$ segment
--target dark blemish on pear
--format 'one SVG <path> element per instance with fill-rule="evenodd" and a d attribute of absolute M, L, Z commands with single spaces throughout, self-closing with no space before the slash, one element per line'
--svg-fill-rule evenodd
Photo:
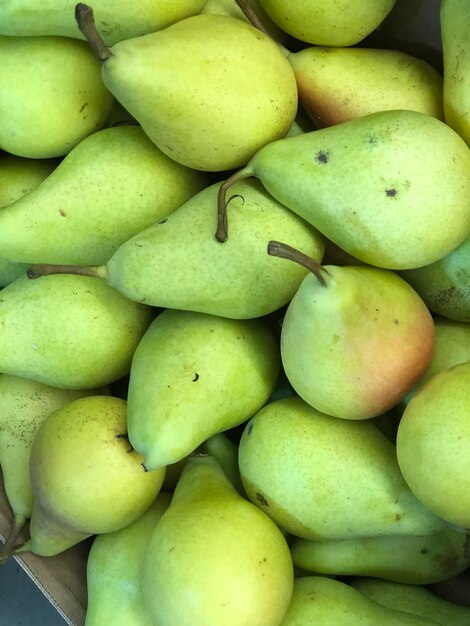
<path fill-rule="evenodd" d="M 396 514 L 395 516 L 395 520 L 398 521 L 402 520 L 401 519 L 401 515 L 400 514 Z"/>
<path fill-rule="evenodd" d="M 192 382 L 194 382 L 198 381 L 199 377 L 199 375 L 196 371 L 195 376 L 192 380 Z"/>
<path fill-rule="evenodd" d="M 396 319 L 394 320 L 394 324 L 399 325 L 399 321 L 400 320 Z"/>
<path fill-rule="evenodd" d="M 385 190 L 387 197 L 395 197 L 397 194 L 397 190 L 392 188 L 393 189 L 389 189 Z"/>
<path fill-rule="evenodd" d="M 368 138 L 368 143 L 370 144 L 374 144 L 378 142 L 378 140 L 377 136 L 373 135 L 369 135 Z"/>
<path fill-rule="evenodd" d="M 319 151 L 314 159 L 318 162 L 322 164 L 324 164 L 328 163 L 329 159 L 329 153 L 324 151 Z"/>
<path fill-rule="evenodd" d="M 60 208 L 59 213 L 62 217 L 66 217 L 66 214 L 64 210 L 62 208 L 61 210 Z"/>
<path fill-rule="evenodd" d="M 421 554 L 427 554 L 428 552 L 427 548 L 422 548 L 421 550 Z"/>
<path fill-rule="evenodd" d="M 148 473 L 147 472 L 149 471 L 148 468 L 146 468 L 145 464 L 142 462 L 141 464 L 144 470 L 144 472 Z"/>
<path fill-rule="evenodd" d="M 83 113 L 82 112 L 88 105 L 87 101 L 86 103 L 83 104 L 79 111 L 79 113 Z"/>
<path fill-rule="evenodd" d="M 256 494 L 256 498 L 261 505 L 269 507 L 269 504 L 267 500 L 261 492 L 257 492 Z"/>
<path fill-rule="evenodd" d="M 167 551 L 171 552 L 175 549 L 176 545 L 174 545 Z"/>

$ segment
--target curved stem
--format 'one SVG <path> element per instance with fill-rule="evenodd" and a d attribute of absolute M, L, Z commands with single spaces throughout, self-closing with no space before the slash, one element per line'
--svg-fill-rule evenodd
<path fill-rule="evenodd" d="M 277 241 L 270 241 L 268 245 L 268 253 L 269 255 L 291 260 L 301 265 L 314 274 L 321 285 L 327 287 L 326 282 L 322 272 L 328 274 L 328 271 L 319 263 L 310 257 L 288 245 Z"/>
<path fill-rule="evenodd" d="M 36 279 L 45 276 L 56 274 L 68 274 L 81 275 L 99 278 L 106 278 L 107 274 L 105 266 L 86 266 L 64 265 L 40 264 L 34 264 L 27 271 L 27 276 L 31 279 Z"/>
<path fill-rule="evenodd" d="M 272 38 L 272 36 L 266 28 L 255 11 L 250 0 L 236 0 L 236 2 L 239 7 L 252 25 L 261 31 L 269 37 Z"/>
<path fill-rule="evenodd" d="M 98 31 L 94 22 L 93 9 L 88 5 L 80 3 L 75 6 L 75 18 L 80 30 L 87 40 L 95 55 L 101 62 L 107 61 L 113 54 L 112 50 L 107 46 Z"/>
<path fill-rule="evenodd" d="M 232 175 L 224 182 L 220 186 L 218 194 L 218 213 L 217 228 L 215 236 L 218 241 L 222 243 L 226 241 L 228 236 L 227 209 L 228 202 L 226 199 L 227 190 L 238 181 L 254 176 L 252 169 L 247 166 Z"/>
<path fill-rule="evenodd" d="M 11 547 L 7 552 L 3 549 L 0 555 L 0 567 L 12 556 L 14 556 L 25 553 L 31 551 L 30 541 L 29 540 L 15 547 Z"/>
<path fill-rule="evenodd" d="M 4 563 L 11 553 L 15 542 L 19 534 L 24 527 L 27 521 L 25 517 L 20 515 L 16 515 L 14 519 L 12 527 L 4 545 L 0 551 L 0 565 Z"/>

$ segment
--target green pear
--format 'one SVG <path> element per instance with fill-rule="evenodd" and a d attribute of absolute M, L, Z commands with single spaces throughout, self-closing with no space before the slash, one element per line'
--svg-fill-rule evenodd
<path fill-rule="evenodd" d="M 466 554 L 467 535 L 450 529 L 426 535 L 362 537 L 342 540 L 316 541 L 297 539 L 291 547 L 292 557 L 295 565 L 305 570 L 321 574 L 372 576 L 408 584 L 428 584 L 444 580 L 466 569 L 470 564 L 470 556 Z"/>
<path fill-rule="evenodd" d="M 104 126 L 114 99 L 101 80 L 100 67 L 85 43 L 65 37 L 12 37 L 0 36 L 0 82 L 3 86 L 0 96 L 0 148 L 19 156 L 34 158 L 47 158 L 65 155 L 84 138 Z"/>
<path fill-rule="evenodd" d="M 444 65 L 444 93 L 443 91 L 445 120 L 470 146 L 470 121 L 469 117 L 470 101 L 470 85 L 468 79 L 470 71 L 470 5 L 467 0 L 441 0 L 440 19 Z"/>
<path fill-rule="evenodd" d="M 468 478 L 470 474 L 470 423 L 468 418 L 470 413 L 470 361 L 452 367 L 432 377 L 418 392 L 412 399 L 406 408 L 401 419 L 397 436 L 397 453 L 399 465 L 405 479 L 411 490 L 420 501 L 428 508 L 444 519 L 461 526 L 470 527 L 470 491 L 468 487 Z"/>
<path fill-rule="evenodd" d="M 351 582 L 352 586 L 366 596 L 378 603 L 388 608 L 436 620 L 443 626 L 467 626 L 470 622 L 470 608 L 458 605 L 447 601 L 434 594 L 428 589 L 421 586 L 368 578 L 359 578 Z"/>
<path fill-rule="evenodd" d="M 152 626 L 273 626 L 280 623 L 287 609 L 292 594 L 293 568 L 288 546 L 281 532 L 269 518 L 237 493 L 218 464 L 211 456 L 190 458 L 177 486 L 171 503 L 153 532 L 142 567 L 141 581 L 145 605 L 150 614 Z"/>
<path fill-rule="evenodd" d="M 103 281 L 84 276 L 61 276 L 51 276 L 39 281 L 33 281 L 25 277 L 19 278 L 0 292 L 0 372 L 23 377 L 56 387 L 75 389 L 89 389 L 107 384 L 128 374 L 135 348 L 152 320 L 153 314 L 151 308 L 131 302 L 112 289 Z"/>
<path fill-rule="evenodd" d="M 54 172 L 35 189 L 0 212 L 0 248 L 2 256 L 13 261 L 97 265 L 105 263 L 122 243 L 165 217 L 203 188 L 206 183 L 205 176 L 178 164 L 162 153 L 138 126 L 119 126 L 102 130 L 86 138 L 68 154 Z"/>
<path fill-rule="evenodd" d="M 407 109 L 421 112 L 443 120 L 442 91 L 442 76 L 427 62 L 397 50 L 362 48 L 336 48 L 315 46 L 307 48 L 289 56 L 296 78 L 300 102 L 311 117 L 317 128 L 330 126 L 380 111 L 396 109 Z"/>
<path fill-rule="evenodd" d="M 168 0 L 139 0 L 138 6 L 130 0 L 94 0 L 93 5 L 95 9 L 97 24 L 109 46 L 117 42 L 160 30 L 175 22 L 198 13 L 204 5 L 205 0 L 179 0 L 175 2 Z M 29 35 L 59 35 L 75 38 L 84 39 L 74 18 L 75 0 L 2 0 L 0 7 L 0 34 L 22 36 Z"/>
<path fill-rule="evenodd" d="M 224 433 L 217 433 L 206 440 L 201 447 L 202 452 L 211 456 L 216 459 L 230 481 L 241 496 L 247 497 L 241 481 L 238 463 L 238 445 L 233 441 Z"/>
<path fill-rule="evenodd" d="M 263 320 L 235 320 L 199 313 L 167 309 L 154 320 L 138 345 L 132 361 L 128 397 L 128 432 L 131 445 L 144 456 L 145 467 L 152 469 L 175 463 L 191 453 L 210 436 L 236 426 L 247 420 L 265 404 L 276 384 L 280 367 L 279 348 L 271 330 Z"/>
<path fill-rule="evenodd" d="M 354 421 L 341 419 L 322 414 L 296 396 L 272 402 L 259 411 L 248 423 L 241 438 L 239 450 L 239 464 L 242 481 L 248 497 L 280 526 L 296 536 L 313 540 L 342 539 L 388 535 L 423 535 L 449 528 L 449 524 L 424 507 L 411 492 L 404 480 L 397 463 L 395 447 L 370 421 Z"/>
<path fill-rule="evenodd" d="M 395 0 L 345 0 L 339 3 L 334 0 L 290 0 L 286 2 L 282 0 L 259 0 L 261 5 L 270 18 L 281 28 L 294 37 L 303 41 L 314 44 L 328 46 L 351 46 L 361 41 L 383 21 L 395 4 Z"/>
<path fill-rule="evenodd" d="M 395 110 L 375 113 L 327 128 L 273 142 L 259 150 L 246 167 L 230 177 L 221 187 L 219 213 L 223 222 L 225 195 L 233 183 L 247 177 L 256 176 L 274 197 L 313 225 L 328 238 L 350 254 L 369 264 L 390 269 L 408 269 L 434 263 L 460 244 L 470 233 L 470 151 L 459 135 L 444 123 L 431 116 L 413 111 Z M 217 236 L 222 241 L 226 236 L 226 227 L 218 230 Z"/>
<path fill-rule="evenodd" d="M 427 266 L 401 272 L 401 274 L 421 296 L 427 305 L 433 312 L 451 319 L 464 322 L 470 322 L 470 235 L 460 245 L 441 259 Z"/>
<path fill-rule="evenodd" d="M 103 63 L 102 74 L 105 85 L 139 123 L 148 136 L 166 154 L 176 161 L 197 170 L 220 171 L 244 165 L 260 147 L 285 135 L 293 121 L 297 110 L 297 91 L 293 71 L 284 54 L 270 37 L 244 21 L 230 16 L 205 14 L 187 18 L 160 31 L 118 43 L 111 50 L 105 46 L 93 25 L 90 7 L 78 4 L 77 21 Z"/>
<path fill-rule="evenodd" d="M 94 540 L 87 561 L 87 591 L 88 599 L 85 626 L 102 626 L 107 623 L 116 626 L 152 626 L 152 621 L 145 611 L 141 596 L 140 573 L 150 539 L 156 526 L 171 502 L 171 494 L 160 492 L 150 508 L 137 520 L 120 530 L 99 535 Z"/>
<path fill-rule="evenodd" d="M 126 436 L 126 401 L 109 396 L 90 396 L 75 400 L 49 415 L 40 427 L 33 442 L 30 460 L 30 474 L 34 500 L 30 526 L 30 538 L 17 553 L 30 551 L 41 556 L 54 556 L 94 534 L 109 533 L 123 528 L 138 519 L 150 506 L 158 494 L 164 477 L 165 469 L 148 472 L 142 463 L 143 457 L 130 448 Z"/>
<path fill-rule="evenodd" d="M 431 362 L 434 350 L 434 324 L 428 309 L 413 289 L 401 278 L 391 271 L 367 266 L 319 266 L 306 276 L 289 305 L 283 321 L 281 336 L 281 352 L 283 367 L 289 381 L 298 394 L 313 407 L 326 414 L 347 419 L 363 419 L 378 416 L 396 405 L 424 373 Z M 310 260 L 277 242 L 269 242 L 269 253 L 287 257 L 308 267 Z"/>
<path fill-rule="evenodd" d="M 438 625 L 439 622 L 385 607 L 344 583 L 333 579 L 317 576 L 295 578 L 294 589 L 291 604 L 280 626 L 418 626 L 427 626 Z"/>
<path fill-rule="evenodd" d="M 203 190 L 163 220 L 124 243 L 104 267 L 81 268 L 54 266 L 38 266 L 31 269 L 30 276 L 35 277 L 58 272 L 87 272 L 90 276 L 105 276 L 107 283 L 132 300 L 157 307 L 188 310 L 237 319 L 260 317 L 278 309 L 289 302 L 307 272 L 302 266 L 269 257 L 266 253 L 266 243 L 271 238 L 281 237 L 315 259 L 321 260 L 324 250 L 323 237 L 307 223 L 272 198 L 257 181 L 247 181 L 234 186 L 229 212 L 233 226 L 233 236 L 222 245 L 214 236 L 218 219 L 214 211 L 219 185 L 215 184 Z"/>

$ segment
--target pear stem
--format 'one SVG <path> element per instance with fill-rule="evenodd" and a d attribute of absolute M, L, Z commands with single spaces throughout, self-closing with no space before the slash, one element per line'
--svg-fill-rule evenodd
<path fill-rule="evenodd" d="M 78 3 L 75 8 L 75 18 L 80 30 L 87 40 L 95 55 L 101 62 L 106 62 L 113 54 L 112 50 L 106 45 L 96 27 L 94 20 L 93 9 L 88 5 L 82 3 Z"/>
<path fill-rule="evenodd" d="M 227 239 L 228 235 L 227 212 L 227 206 L 230 200 L 226 201 L 226 195 L 229 188 L 233 185 L 241 180 L 254 176 L 254 174 L 251 168 L 248 166 L 231 175 L 228 179 L 221 184 L 218 194 L 218 212 L 217 229 L 215 235 L 216 239 L 223 244 Z"/>
<path fill-rule="evenodd" d="M 106 268 L 103 266 L 86 266 L 64 265 L 40 264 L 34 264 L 27 271 L 27 276 L 31 279 L 36 279 L 45 276 L 56 274 L 70 274 L 81 275 L 98 278 L 106 278 Z"/>
<path fill-rule="evenodd" d="M 16 515 L 14 519 L 13 525 L 4 545 L 0 551 L 0 567 L 12 553 L 14 549 L 13 547 L 16 540 L 19 534 L 25 526 L 26 522 L 26 518 L 20 515 Z"/>
<path fill-rule="evenodd" d="M 328 274 L 328 271 L 321 264 L 294 248 L 286 244 L 276 241 L 270 241 L 268 245 L 268 253 L 269 255 L 293 261 L 301 265 L 314 274 L 315 276 L 322 286 L 327 286 L 325 279 L 322 274 L 322 272 Z"/>
<path fill-rule="evenodd" d="M 239 7 L 252 25 L 258 29 L 272 39 L 272 36 L 266 28 L 255 11 L 250 0 L 236 0 L 236 2 Z"/>

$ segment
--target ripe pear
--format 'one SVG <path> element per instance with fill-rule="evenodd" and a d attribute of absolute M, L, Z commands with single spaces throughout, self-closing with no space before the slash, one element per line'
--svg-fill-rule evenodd
<path fill-rule="evenodd" d="M 102 130 L 86 138 L 69 153 L 53 173 L 35 189 L 0 212 L 0 249 L 3 256 L 11 260 L 32 263 L 68 263 L 94 265 L 105 264 L 119 246 L 131 237 L 165 217 L 203 188 L 206 183 L 205 176 L 178 164 L 162 153 L 147 137 L 139 126 L 119 126 Z"/>
<path fill-rule="evenodd" d="M 399 469 L 394 445 L 369 421 L 344 420 L 323 414 L 308 405 L 297 396 L 272 402 L 259 411 L 248 423 L 241 438 L 239 450 L 240 475 L 248 497 L 280 526 L 296 536 L 313 540 L 342 539 L 390 535 L 423 535 L 449 528 L 449 524 L 424 507 L 409 490 Z"/>
<path fill-rule="evenodd" d="M 283 321 L 281 336 L 281 352 L 283 367 L 289 381 L 298 394 L 313 407 L 326 414 L 346 419 L 364 419 L 380 415 L 397 404 L 423 374 L 430 365 L 434 350 L 434 324 L 428 309 L 413 289 L 401 278 L 391 271 L 367 266 L 318 266 L 317 275 L 312 272 L 306 276 L 289 305 Z M 269 242 L 269 252 L 276 255 L 293 254 L 289 258 L 308 266 L 309 260 L 277 242 Z"/>
<path fill-rule="evenodd" d="M 102 73 L 104 83 L 122 105 L 139 121 L 147 135 L 166 154 L 176 161 L 198 170 L 218 171 L 243 166 L 260 147 L 285 135 L 293 121 L 297 110 L 297 91 L 293 71 L 284 54 L 270 37 L 244 21 L 230 16 L 205 14 L 187 18 L 160 31 L 118 43 L 111 50 L 105 46 L 93 25 L 90 6 L 77 5 L 77 18 L 81 28 L 103 62 Z"/>
<path fill-rule="evenodd" d="M 370 578 L 357 578 L 350 583 L 353 587 L 372 600 L 388 608 L 436 620 L 443 626 L 467 626 L 470 622 L 470 608 L 458 605 L 447 601 L 434 594 L 428 589 L 419 585 L 404 584 L 389 581 Z"/>
<path fill-rule="evenodd" d="M 294 589 L 291 604 L 280 626 L 404 626 L 437 626 L 439 622 L 385 607 L 369 598 L 345 583 L 332 579 L 319 576 L 295 578 Z"/>
<path fill-rule="evenodd" d="M 0 292 L 0 372 L 23 377 L 56 387 L 72 389 L 89 389 L 107 384 L 124 376 L 130 371 L 131 360 L 137 345 L 153 318 L 153 311 L 148 307 L 131 302 L 116 292 L 103 281 L 84 276 L 65 275 L 47 277 L 37 282 L 22 276 Z"/>
<path fill-rule="evenodd" d="M 321 574 L 371 576 L 408 584 L 428 584 L 444 580 L 466 569 L 470 563 L 470 557 L 466 552 L 468 538 L 464 533 L 452 530 L 444 530 L 426 535 L 361 537 L 341 540 L 315 541 L 296 539 L 291 547 L 292 557 L 295 565 L 305 570 Z"/>
<path fill-rule="evenodd" d="M 86 43 L 64 37 L 12 37 L 0 36 L 0 82 L 3 86 L 0 96 L 0 148 L 19 156 L 34 158 L 47 158 L 65 155 L 84 138 L 103 127 L 112 105 L 113 97 L 106 88 L 101 78 L 99 65 Z"/>
<path fill-rule="evenodd" d="M 175 2 L 167 1 L 139 0 L 138 6 L 130 0 L 94 0 L 93 5 L 95 9 L 97 24 L 108 45 L 113 45 L 117 42 L 160 30 L 175 22 L 198 13 L 205 4 L 205 0 L 179 0 Z M 74 18 L 75 0 L 6 0 L 2 0 L 0 7 L 0 34 L 21 36 L 30 35 L 60 35 L 73 38 L 85 39 Z"/>
<path fill-rule="evenodd" d="M 432 377 L 411 400 L 404 412 L 399 425 L 397 437 L 397 454 L 400 468 L 407 483 L 414 494 L 425 506 L 444 519 L 465 527 L 470 527 L 470 423 L 468 418 L 470 413 L 470 361 L 450 368 Z M 429 470 L 432 459 L 432 471 Z"/>
<path fill-rule="evenodd" d="M 467 0 L 441 0 L 440 18 L 444 65 L 444 109 L 446 122 L 470 145 L 470 121 L 469 117 L 470 101 L 470 85 L 468 79 L 470 71 L 470 5 Z"/>
<path fill-rule="evenodd" d="M 170 505 L 153 532 L 142 567 L 142 587 L 145 604 L 154 626 L 270 626 L 280 623 L 287 609 L 292 594 L 293 568 L 288 546 L 281 532 L 269 518 L 237 493 L 216 461 L 210 456 L 190 458 L 183 472 Z"/>
<path fill-rule="evenodd" d="M 42 556 L 51 556 L 59 553 L 94 534 L 109 533 L 123 528 L 138 519 L 150 506 L 158 494 L 164 477 L 165 469 L 148 472 L 142 463 L 143 457 L 130 448 L 126 437 L 126 401 L 109 396 L 89 396 L 71 402 L 48 416 L 39 429 L 33 443 L 30 460 L 30 474 L 34 499 L 30 527 L 30 539 L 17 553 L 29 551 Z"/>
<path fill-rule="evenodd" d="M 150 539 L 156 526 L 171 502 L 171 494 L 160 492 L 150 508 L 134 522 L 120 530 L 99 535 L 94 540 L 87 561 L 87 591 L 88 599 L 85 626 L 102 626 L 107 623 L 116 626 L 153 626 L 143 604 L 140 583 L 140 572 Z"/>
<path fill-rule="evenodd" d="M 249 176 L 257 176 L 271 195 L 312 224 L 321 232 L 347 252 L 369 264 L 390 269 L 408 269 L 434 263 L 460 244 L 470 233 L 470 151 L 459 135 L 444 123 L 428 115 L 413 111 L 395 110 L 375 113 L 327 128 L 274 142 L 258 151 L 246 167 L 230 177 L 221 187 L 219 210 L 223 217 L 226 193 L 233 183 Z M 222 241 L 227 233 L 225 228 L 218 231 L 217 236 Z"/>

